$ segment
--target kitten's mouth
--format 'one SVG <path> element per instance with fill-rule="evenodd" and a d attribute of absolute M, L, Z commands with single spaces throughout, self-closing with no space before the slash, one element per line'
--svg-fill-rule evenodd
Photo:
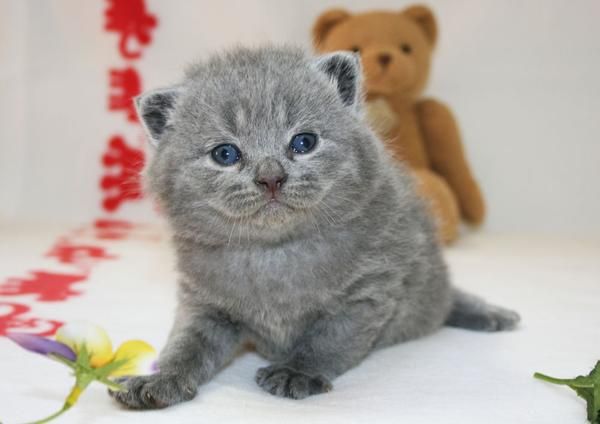
<path fill-rule="evenodd" d="M 224 219 L 231 220 L 253 221 L 254 220 L 260 221 L 266 218 L 282 218 L 287 215 L 296 210 L 297 208 L 278 198 L 271 198 L 269 199 L 265 199 L 252 207 L 245 210 L 237 210 L 238 213 L 230 213 L 228 210 L 220 213 L 224 214 Z M 216 210 L 220 211 L 222 210 L 218 209 Z"/>
<path fill-rule="evenodd" d="M 259 209 L 258 212 L 262 211 L 271 212 L 278 211 L 286 209 L 290 210 L 293 209 L 293 208 L 284 202 L 277 198 L 271 198 L 265 202 Z"/>
<path fill-rule="evenodd" d="M 259 221 L 268 222 L 272 223 L 278 221 L 287 220 L 287 218 L 294 209 L 294 208 L 289 205 L 285 202 L 278 198 L 270 198 L 260 206 L 252 216 Z"/>
<path fill-rule="evenodd" d="M 270 198 L 269 198 L 263 207 L 275 207 L 279 205 L 282 205 L 282 203 L 278 198 L 272 197 Z"/>

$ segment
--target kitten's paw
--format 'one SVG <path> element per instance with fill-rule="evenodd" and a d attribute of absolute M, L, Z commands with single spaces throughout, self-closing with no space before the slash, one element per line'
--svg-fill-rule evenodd
<path fill-rule="evenodd" d="M 452 327 L 462 328 L 477 331 L 483 331 L 492 332 L 512 330 L 515 329 L 520 321 L 520 317 L 517 312 L 498 306 L 486 302 L 478 297 L 459 290 L 453 290 L 454 302 L 451 310 L 446 320 L 445 324 Z"/>
<path fill-rule="evenodd" d="M 114 391 L 109 389 L 109 395 L 127 407 L 133 409 L 156 409 L 165 408 L 174 404 L 193 399 L 197 392 L 197 388 L 189 383 L 182 377 L 158 373 L 153 375 L 136 377 L 124 377 L 116 381 L 125 386 L 128 391 Z"/>
<path fill-rule="evenodd" d="M 283 366 L 272 365 L 258 370 L 255 377 L 257 384 L 266 391 L 274 395 L 284 397 L 295 399 L 302 399 L 308 396 L 323 393 L 332 390 L 332 385 L 324 376 L 311 376 L 295 370 L 291 368 Z"/>
<path fill-rule="evenodd" d="M 517 312 L 507 309 L 501 307 L 493 306 L 490 310 L 487 316 L 487 324 L 484 330 L 492 332 L 497 331 L 506 331 L 515 329 L 521 320 L 520 316 Z"/>

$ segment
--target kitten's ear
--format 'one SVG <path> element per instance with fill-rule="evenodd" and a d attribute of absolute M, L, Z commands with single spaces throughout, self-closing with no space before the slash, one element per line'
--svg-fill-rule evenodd
<path fill-rule="evenodd" d="M 361 84 L 361 70 L 360 59 L 358 55 L 350 52 L 340 51 L 317 57 L 314 64 L 317 69 L 327 75 L 336 88 L 341 99 L 344 104 L 356 110 L 360 108 L 362 99 Z"/>
<path fill-rule="evenodd" d="M 135 98 L 135 102 L 137 113 L 142 123 L 151 144 L 155 147 L 161 142 L 161 138 L 164 132 L 172 122 L 172 115 L 174 111 L 176 103 L 182 91 L 182 87 L 178 87 L 163 88 L 154 90 L 141 94 Z"/>

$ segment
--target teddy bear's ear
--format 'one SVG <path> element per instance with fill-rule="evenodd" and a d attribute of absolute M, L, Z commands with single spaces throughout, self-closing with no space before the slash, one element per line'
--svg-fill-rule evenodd
<path fill-rule="evenodd" d="M 315 68 L 326 75 L 331 83 L 337 91 L 340 98 L 344 104 L 356 111 L 360 109 L 362 97 L 361 90 L 361 69 L 360 60 L 357 54 L 339 51 L 317 57 L 314 63 Z"/>
<path fill-rule="evenodd" d="M 144 128 L 150 142 L 155 148 L 160 142 L 163 134 L 172 122 L 172 117 L 177 100 L 182 91 L 180 86 L 157 89 L 141 94 L 135 98 L 135 102 L 137 113 Z"/>
<path fill-rule="evenodd" d="M 330 9 L 320 15 L 313 27 L 312 31 L 313 39 L 313 43 L 316 49 L 318 50 L 322 44 L 330 30 L 337 25 L 350 17 L 350 13 L 342 9 Z"/>
<path fill-rule="evenodd" d="M 432 11 L 428 7 L 421 5 L 415 5 L 407 8 L 402 11 L 402 14 L 409 17 L 417 23 L 421 27 L 432 46 L 435 45 L 437 38 L 437 26 L 435 18 Z"/>

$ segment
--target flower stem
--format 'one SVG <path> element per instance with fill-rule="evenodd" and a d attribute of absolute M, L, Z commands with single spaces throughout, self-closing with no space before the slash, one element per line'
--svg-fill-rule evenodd
<path fill-rule="evenodd" d="M 562 385 L 567 385 L 572 384 L 573 380 L 571 379 L 560 379 L 548 376 L 544 374 L 535 372 L 534 376 L 535 378 L 551 383 Z"/>
<path fill-rule="evenodd" d="M 574 390 L 581 389 L 594 389 L 595 385 L 594 382 L 590 381 L 589 377 L 580 376 L 573 379 L 560 379 L 552 377 L 537 372 L 533 374 L 535 378 L 551 383 L 559 385 L 566 385 Z"/>
<path fill-rule="evenodd" d="M 595 384 L 587 382 L 584 378 L 580 377 L 568 379 L 550 377 L 550 376 L 537 372 L 533 376 L 540 380 L 547 381 L 548 383 L 561 384 L 565 386 L 578 387 L 580 388 L 593 389 Z"/>
<path fill-rule="evenodd" d="M 69 409 L 73 405 L 68 405 L 66 402 L 65 405 L 60 410 L 53 414 L 43 419 L 32 422 L 29 424 L 41 424 L 46 423 L 52 420 L 61 415 Z"/>
<path fill-rule="evenodd" d="M 35 421 L 29 424 L 41 424 L 46 423 L 56 418 L 61 415 L 67 411 L 75 404 L 82 393 L 85 389 L 93 380 L 89 375 L 83 374 L 77 374 L 76 382 L 69 394 L 62 408 L 58 411 L 51 415 L 40 420 Z"/>

